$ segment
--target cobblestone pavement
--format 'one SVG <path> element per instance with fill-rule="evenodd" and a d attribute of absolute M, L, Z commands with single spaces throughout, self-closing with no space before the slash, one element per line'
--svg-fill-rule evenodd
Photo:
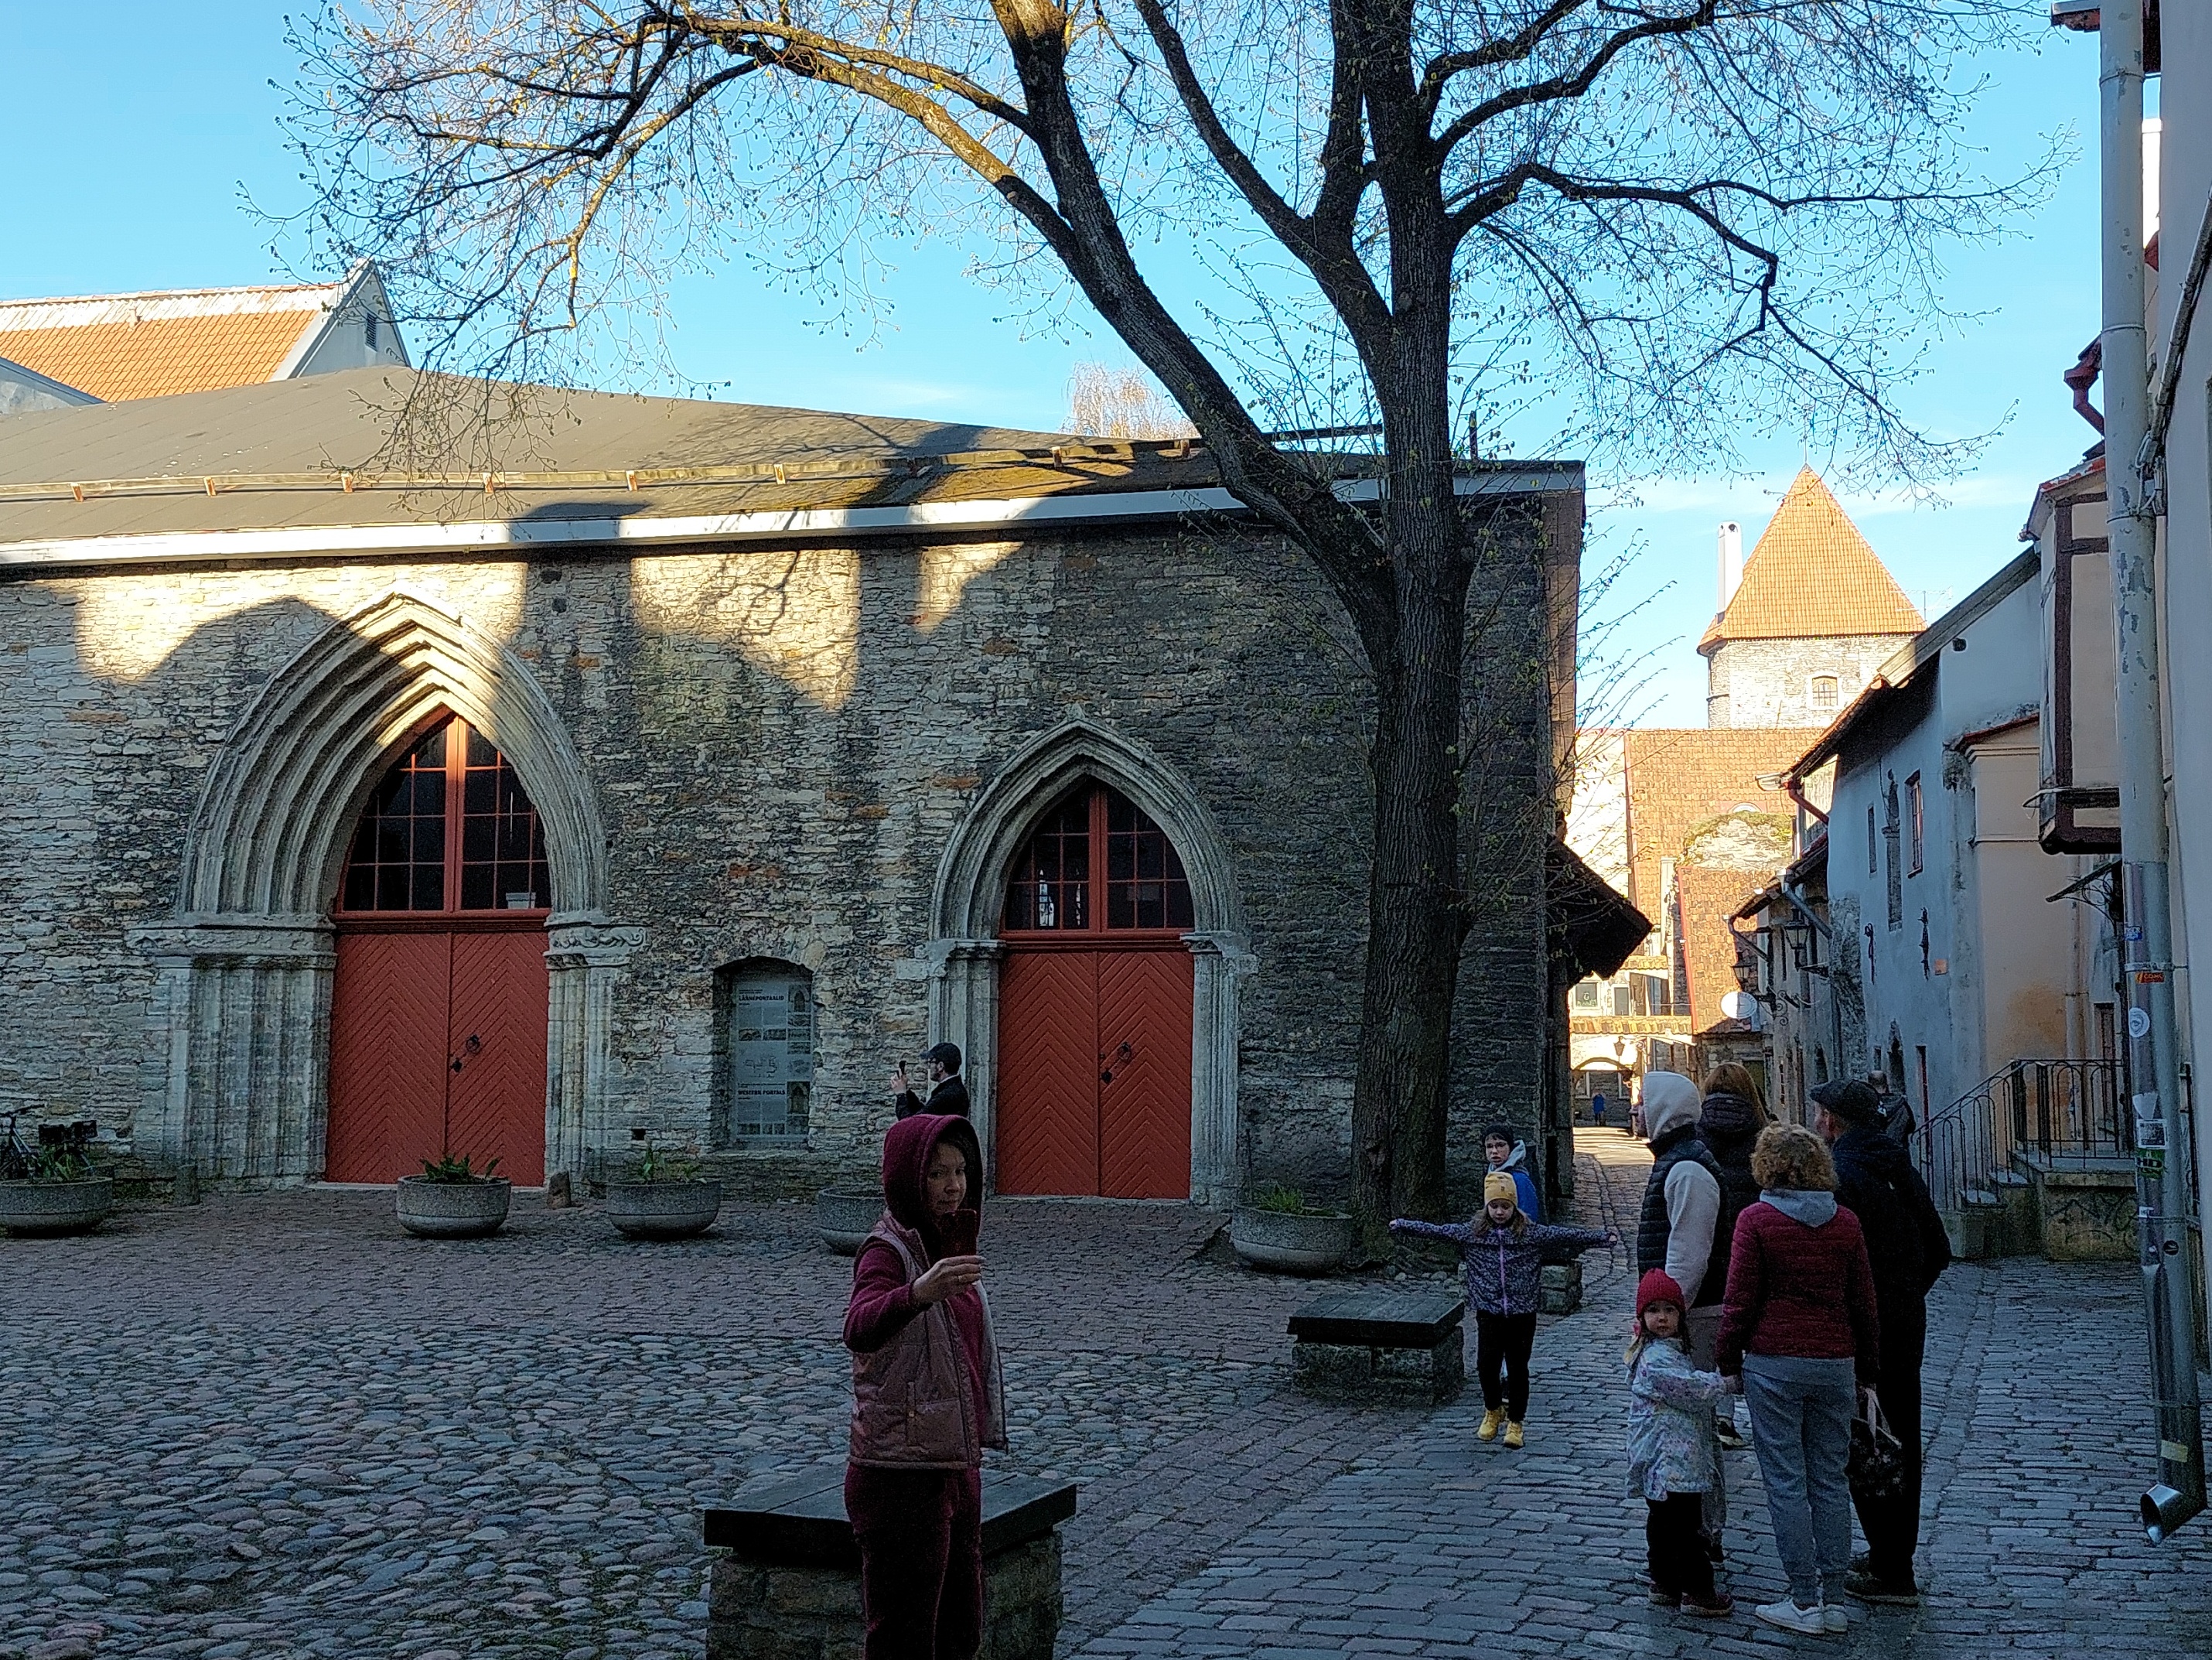
<path fill-rule="evenodd" d="M 623 1243 L 594 1211 L 547 1212 L 526 1196 L 494 1240 L 435 1244 L 398 1236 L 385 1190 L 216 1195 L 195 1210 L 131 1210 L 87 1239 L 0 1242 L 0 1375 L 15 1466 L 0 1503 L 0 1655 L 522 1657 L 648 1657 L 701 1651 L 705 1567 L 697 1516 L 756 1477 L 842 1458 L 848 1377 L 837 1336 L 850 1264 L 822 1250 L 806 1207 L 732 1207 L 708 1239 L 659 1247 Z M 995 1201 L 983 1237 L 1007 1362 L 1013 1468 L 1084 1481 L 1083 1512 L 1069 1529 L 1068 1642 L 1100 1632 L 1197 1570 L 1234 1538 L 1419 1420 L 1410 1410 L 1345 1415 L 1285 1393 L 1284 1317 L 1310 1288 L 1241 1270 L 1210 1242 L 1218 1224 L 1180 1207 Z"/>
<path fill-rule="evenodd" d="M 1749 1618 L 1750 1603 L 1773 1600 L 1783 1589 L 1751 1455 L 1730 1455 L 1732 1586 L 1742 1613 L 1724 1625 L 1650 1609 L 1642 1595 L 1642 1505 L 1624 1494 L 1620 1354 L 1633 1299 L 1626 1251 L 1586 1256 L 1586 1310 L 1569 1320 L 1544 1322 L 1536 1346 L 1529 1446 L 1517 1455 L 1473 1440 L 1479 1399 L 1435 1414 L 1221 1550 L 1208 1566 L 1079 1652 L 1178 1660 L 1229 1655 L 1276 1660 L 1347 1655 L 1749 1655 L 1798 1651 L 1875 1657 L 2069 1657 L 2089 1653 L 2212 1656 L 2212 1526 L 2154 1550 L 2134 1519 L 2151 1443 L 2139 1290 L 2125 1266 L 2065 1267 L 2021 1261 L 1954 1268 L 1933 1299 L 1925 1395 L 1931 1445 L 1921 1566 L 1928 1596 L 1918 1609 L 1858 1609 L 1848 1638 L 1792 1639 Z M 1586 1221 L 1632 1222 L 1650 1159 L 1641 1146 L 1612 1130 L 1580 1134 L 1580 1200 Z"/>
<path fill-rule="evenodd" d="M 526 1197 L 495 1240 L 436 1245 L 398 1236 L 387 1193 L 319 1189 L 129 1212 L 85 1240 L 0 1242 L 0 1379 L 13 1456 L 0 1501 L 0 1656 L 392 1657 L 392 1660 L 636 1659 L 701 1652 L 706 1561 L 696 1518 L 750 1479 L 840 1456 L 847 1371 L 836 1337 L 849 1264 L 821 1250 L 803 1207 L 732 1207 L 708 1239 L 666 1247 L 624 1244 L 595 1211 L 545 1212 Z M 1591 1308 L 1541 1333 L 1530 1448 L 1515 1456 L 1472 1443 L 1474 1408 L 1346 1412 L 1289 1393 L 1283 1318 L 1311 1288 L 1242 1271 L 1211 1241 L 1215 1224 L 1180 1207 L 998 1201 L 984 1232 L 1015 1420 L 1008 1467 L 1082 1481 L 1082 1509 L 1068 1529 L 1066 1654 L 1181 1657 L 1434 1653 L 1751 1654 L 1790 1646 L 1745 1620 L 1687 1631 L 1640 1602 L 1640 1509 L 1620 1493 L 1619 1351 L 1630 1289 L 1623 1253 L 1585 1257 Z M 2130 1519 L 2144 1468 L 2138 1304 L 2127 1271 L 2013 1263 L 1946 1276 L 1931 1346 L 1930 1602 L 1859 1627 L 1856 1653 L 1930 1657 L 2130 1649 L 2212 1655 L 2211 1531 L 2151 1552 Z M 1643 1177 L 1642 1149 L 1612 1131 L 1585 1139 L 1583 1211 L 1594 1221 L 1626 1211 Z M 1748 1458 L 1737 1457 L 1737 1592 L 1765 1599 L 1778 1584 Z"/>

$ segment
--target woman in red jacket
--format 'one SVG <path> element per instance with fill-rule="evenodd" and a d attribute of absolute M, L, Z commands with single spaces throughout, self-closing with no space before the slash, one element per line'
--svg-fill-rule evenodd
<path fill-rule="evenodd" d="M 1006 1446 L 1000 1371 L 975 1249 L 980 1206 L 980 1147 L 966 1118 L 923 1113 L 898 1121 L 887 1134 L 882 1160 L 887 1210 L 857 1254 L 843 1338 L 851 1353 L 854 1398 L 844 1498 L 860 1550 L 866 1660 L 970 1660 L 981 1643 L 981 1462 L 984 1446 Z"/>
<path fill-rule="evenodd" d="M 1751 1162 L 1761 1195 L 1736 1220 L 1717 1350 L 1719 1371 L 1742 1383 L 1771 1518 L 1790 1588 L 1786 1598 L 1753 1609 L 1761 1620 L 1798 1633 L 1843 1633 L 1849 1626 L 1843 1602 L 1851 1537 L 1851 1508 L 1846 1468 L 1858 1391 L 1870 1400 L 1879 1365 L 1877 1317 L 1869 1264 L 1858 1219 L 1834 1201 L 1834 1164 L 1819 1137 L 1800 1126 L 1777 1124 L 1760 1132 Z"/>

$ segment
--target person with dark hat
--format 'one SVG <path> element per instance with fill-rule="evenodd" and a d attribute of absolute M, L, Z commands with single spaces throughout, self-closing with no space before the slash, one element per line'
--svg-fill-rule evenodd
<path fill-rule="evenodd" d="M 961 1049 L 954 1043 L 944 1041 L 932 1047 L 924 1056 L 927 1079 L 932 1087 L 926 1104 L 917 1094 L 911 1085 L 904 1061 L 899 1062 L 893 1077 L 896 1116 L 901 1120 L 924 1112 L 935 1116 L 969 1116 L 970 1103 L 967 1088 L 959 1075 L 963 1059 Z"/>
<path fill-rule="evenodd" d="M 1923 1461 L 1921 1379 L 1927 1329 L 1926 1296 L 1952 1258 L 1942 1219 L 1905 1148 L 1887 1130 L 1881 1097 L 1869 1083 L 1833 1079 L 1813 1089 L 1816 1130 L 1831 1146 L 1836 1173 L 1836 1200 L 1857 1216 L 1866 1241 L 1881 1333 L 1878 1397 L 1881 1413 L 1901 1444 L 1907 1475 L 1901 1492 L 1892 1497 L 1854 1499 L 1869 1550 L 1852 1567 L 1845 1589 L 1860 1601 L 1907 1605 L 1919 1600 L 1914 1560 L 1917 1547 Z"/>

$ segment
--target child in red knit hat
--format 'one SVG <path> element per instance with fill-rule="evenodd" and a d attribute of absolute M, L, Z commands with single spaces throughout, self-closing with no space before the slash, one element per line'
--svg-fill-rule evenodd
<path fill-rule="evenodd" d="M 1733 1610 L 1733 1598 L 1717 1590 L 1702 1528 L 1701 1498 L 1717 1479 L 1718 1454 L 1712 1407 L 1729 1389 L 1719 1373 L 1696 1371 L 1684 1346 L 1685 1301 L 1680 1285 L 1661 1269 L 1645 1273 L 1638 1287 L 1635 1338 L 1624 1357 L 1629 1368 L 1630 1401 L 1627 1438 L 1632 1490 L 1646 1499 L 1648 1565 L 1653 1604 L 1709 1617 L 1724 1617 Z"/>

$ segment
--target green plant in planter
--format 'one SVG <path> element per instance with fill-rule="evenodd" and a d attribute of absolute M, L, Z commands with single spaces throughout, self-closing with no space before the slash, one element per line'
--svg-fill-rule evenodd
<path fill-rule="evenodd" d="M 1301 1215 L 1308 1212 L 1302 1189 L 1279 1184 L 1272 1184 L 1258 1190 L 1253 1200 L 1251 1208 L 1270 1213 L 1287 1215 Z"/>
<path fill-rule="evenodd" d="M 649 1141 L 634 1161 L 634 1179 L 641 1182 L 679 1182 L 697 1179 L 701 1167 L 700 1159 L 671 1149 L 664 1149 Z"/>
<path fill-rule="evenodd" d="M 88 1179 L 94 1174 L 89 1158 L 79 1147 L 65 1145 L 41 1145 L 31 1152 L 28 1163 L 27 1180 L 38 1183 L 69 1183 Z"/>
<path fill-rule="evenodd" d="M 472 1171 L 469 1155 L 447 1152 L 436 1161 L 422 1160 L 422 1179 L 428 1182 L 444 1184 L 462 1184 L 490 1181 L 494 1178 L 499 1158 L 495 1156 L 487 1160 L 481 1171 Z"/>

